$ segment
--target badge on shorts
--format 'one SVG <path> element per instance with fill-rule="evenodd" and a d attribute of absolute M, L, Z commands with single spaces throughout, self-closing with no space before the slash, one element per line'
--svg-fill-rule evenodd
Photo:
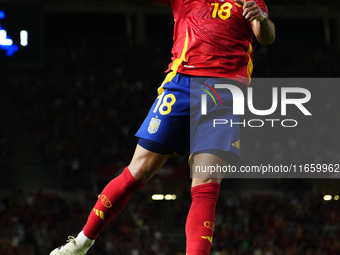
<path fill-rule="evenodd" d="M 161 120 L 156 118 L 152 118 L 149 125 L 148 130 L 149 133 L 152 134 L 156 133 L 158 130 Z"/>

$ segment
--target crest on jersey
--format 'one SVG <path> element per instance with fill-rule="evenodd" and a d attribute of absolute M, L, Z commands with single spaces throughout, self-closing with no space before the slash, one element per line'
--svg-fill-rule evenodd
<path fill-rule="evenodd" d="M 149 133 L 152 134 L 156 133 L 158 130 L 161 120 L 156 118 L 152 118 L 149 125 L 148 130 Z"/>

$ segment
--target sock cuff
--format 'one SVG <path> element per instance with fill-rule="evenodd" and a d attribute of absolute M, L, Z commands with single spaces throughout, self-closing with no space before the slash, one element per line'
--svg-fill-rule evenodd
<path fill-rule="evenodd" d="M 77 239 L 77 243 L 81 244 L 83 246 L 88 245 L 92 245 L 95 238 L 93 238 L 93 239 L 85 235 L 83 229 L 78 235 L 76 238 Z"/>
<path fill-rule="evenodd" d="M 211 183 L 207 183 L 195 186 L 191 188 L 192 198 L 193 198 L 196 196 L 206 196 L 211 198 L 215 196 L 216 200 L 219 194 L 220 184 L 215 182 L 209 182 Z"/>

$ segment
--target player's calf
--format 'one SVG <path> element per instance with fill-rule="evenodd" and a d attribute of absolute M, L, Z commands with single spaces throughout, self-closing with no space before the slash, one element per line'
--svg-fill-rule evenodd
<path fill-rule="evenodd" d="M 123 210 L 133 193 L 143 187 L 146 183 L 136 180 L 131 174 L 127 166 L 121 175 L 112 180 L 103 190 L 100 195 L 88 218 L 87 222 L 83 229 L 85 236 L 93 240 L 97 239 L 99 234 L 113 218 L 114 218 Z"/>
<path fill-rule="evenodd" d="M 220 184 L 213 182 L 208 183 L 195 186 L 191 189 L 192 195 L 192 202 L 189 213 L 187 219 L 185 231 L 186 231 L 187 243 L 186 251 L 187 255 L 208 255 L 212 245 L 214 229 L 215 227 L 215 208 L 219 193 Z"/>
<path fill-rule="evenodd" d="M 197 173 L 192 170 L 192 187 L 191 191 L 192 195 L 192 202 L 187 219 L 186 228 L 187 245 L 186 250 L 187 255 L 208 255 L 210 251 L 212 244 L 215 225 L 215 209 L 219 193 L 220 183 L 223 177 L 223 173 L 216 173 L 212 175 L 206 172 L 202 173 Z M 191 162 L 191 168 L 195 170 L 195 166 L 207 166 L 217 164 L 226 165 L 225 161 L 221 158 L 215 155 L 208 153 L 200 153 L 195 155 Z"/>

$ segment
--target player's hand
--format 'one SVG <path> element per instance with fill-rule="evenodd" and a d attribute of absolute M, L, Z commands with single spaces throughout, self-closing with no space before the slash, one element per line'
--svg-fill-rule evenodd
<path fill-rule="evenodd" d="M 254 0 L 244 2 L 241 0 L 233 0 L 237 3 L 243 6 L 243 15 L 247 20 L 251 21 L 255 20 L 262 21 L 268 18 L 267 17 L 267 16 L 256 3 Z"/>

